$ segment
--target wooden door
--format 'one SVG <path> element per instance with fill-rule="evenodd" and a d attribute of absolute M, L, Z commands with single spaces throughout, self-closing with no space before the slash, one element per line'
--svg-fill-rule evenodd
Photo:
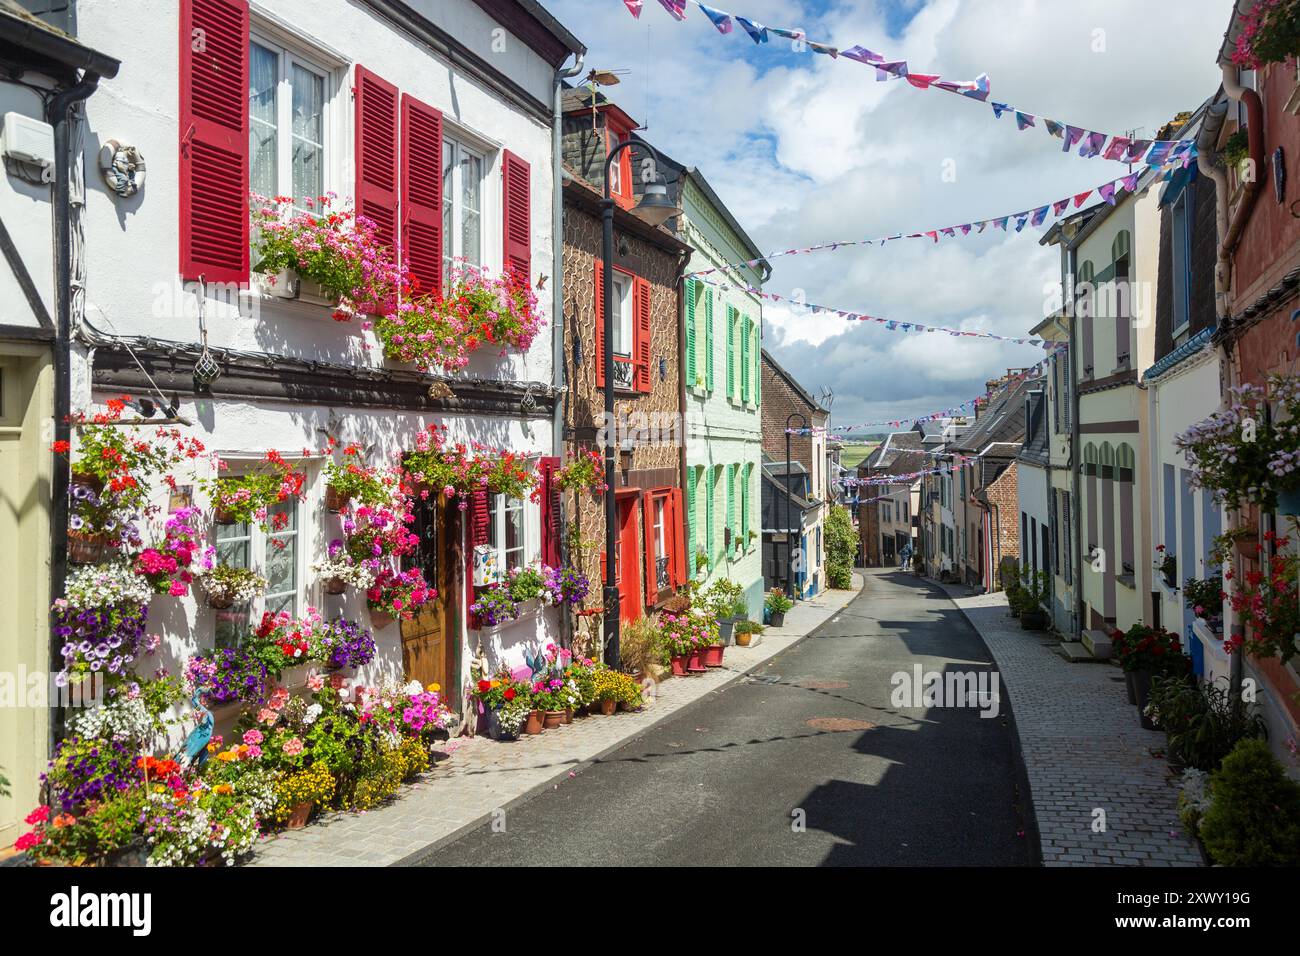
<path fill-rule="evenodd" d="M 437 597 L 424 604 L 412 619 L 401 621 L 403 664 L 406 680 L 419 680 L 425 687 L 437 683 L 454 707 L 459 694 L 459 682 L 456 670 L 457 650 L 455 619 L 451 612 L 454 582 L 453 570 L 457 563 L 459 522 L 457 509 L 449 507 L 444 497 L 431 497 L 425 500 L 417 500 L 414 511 L 415 520 L 410 530 L 420 539 L 416 552 L 407 559 L 407 567 L 418 567 L 423 572 L 426 582 L 437 590 Z"/>
<path fill-rule="evenodd" d="M 641 550 L 638 545 L 638 496 L 631 495 L 619 498 L 618 505 L 619 534 L 618 585 L 620 596 L 620 619 L 624 624 L 634 621 L 642 616 L 640 558 Z"/>

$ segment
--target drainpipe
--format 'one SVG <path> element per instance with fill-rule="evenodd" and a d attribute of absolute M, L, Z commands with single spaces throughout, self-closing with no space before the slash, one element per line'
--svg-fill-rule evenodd
<path fill-rule="evenodd" d="M 1216 184 L 1216 253 L 1215 284 L 1216 314 L 1221 328 L 1228 316 L 1227 293 L 1231 270 L 1223 264 L 1221 252 L 1222 243 L 1228 232 L 1228 208 L 1229 190 L 1226 171 L 1215 162 L 1217 151 L 1215 146 L 1226 117 L 1229 102 L 1225 100 L 1211 104 L 1208 110 L 1197 138 L 1197 166 L 1200 173 L 1208 177 Z"/>
<path fill-rule="evenodd" d="M 56 322 L 56 339 L 53 350 L 54 377 L 54 437 L 56 441 L 70 441 L 71 384 L 70 351 L 72 304 L 72 249 L 70 199 L 71 110 L 75 104 L 88 98 L 97 89 L 99 74 L 87 71 L 79 82 L 54 96 L 47 105 L 46 118 L 53 128 L 55 157 L 55 177 L 53 187 L 53 214 Z M 64 594 L 67 571 L 67 537 L 70 464 L 65 456 L 53 455 L 51 490 L 51 604 Z M 49 729 L 51 748 L 64 722 L 64 709 L 61 704 L 56 707 Z M 51 641 L 50 652 L 51 669 L 57 671 L 63 667 L 62 656 Z"/>
<path fill-rule="evenodd" d="M 562 67 L 556 70 L 554 82 L 552 145 L 552 168 L 553 176 L 552 221 L 553 262 L 552 271 L 552 310 L 553 384 L 556 390 L 556 400 L 552 425 L 552 453 L 564 461 L 564 431 L 569 394 L 566 385 L 565 324 L 563 286 L 563 234 L 564 212 L 563 208 L 562 107 L 563 81 L 578 74 L 583 66 L 585 54 L 577 53 L 575 65 L 567 69 Z M 573 627 L 571 609 L 566 605 L 560 621 L 562 646 L 570 647 Z M 565 527 L 564 498 L 561 494 L 559 523 L 561 528 Z M 564 540 L 559 544 L 563 556 Z"/>
<path fill-rule="evenodd" d="M 1235 213 L 1220 236 L 1216 269 L 1216 295 L 1222 287 L 1224 319 L 1230 319 L 1226 304 L 1226 295 L 1231 286 L 1232 255 L 1240 241 L 1246 223 L 1250 217 L 1264 178 L 1269 174 L 1264 152 L 1262 100 L 1256 91 L 1244 88 L 1239 82 L 1236 67 L 1229 63 L 1221 65 L 1224 91 L 1233 101 L 1245 104 L 1247 111 L 1247 124 L 1249 156 L 1253 171 L 1252 179 L 1243 183 L 1242 198 Z M 1216 184 L 1226 209 L 1227 187 L 1226 175 L 1221 183 L 1216 177 Z"/>

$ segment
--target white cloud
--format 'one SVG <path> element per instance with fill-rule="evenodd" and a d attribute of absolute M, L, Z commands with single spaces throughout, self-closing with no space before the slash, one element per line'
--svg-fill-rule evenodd
<path fill-rule="evenodd" d="M 768 250 L 941 227 L 1029 209 L 1125 174 L 1120 164 L 1063 153 L 1041 126 L 1018 133 L 1011 115 L 995 120 L 989 105 L 937 91 L 917 91 L 902 81 L 876 82 L 873 69 L 846 59 L 792 55 L 779 39 L 757 49 L 741 30 L 723 37 L 693 8 L 686 23 L 674 23 L 653 0 L 635 22 L 619 0 L 548 0 L 548 6 L 591 47 L 588 65 L 632 70 L 610 94 L 649 129 L 645 135 L 679 161 L 699 167 L 761 249 Z M 1227 0 L 1186 0 L 1176 6 L 1100 0 L 1047 3 L 1030 0 L 908 0 L 911 19 L 891 38 L 880 4 L 866 0 L 791 3 L 784 0 L 736 0 L 711 4 L 771 24 L 804 28 L 811 38 L 845 47 L 858 43 L 889 57 L 906 58 L 914 69 L 964 80 L 987 71 L 995 100 L 1065 122 L 1118 134 L 1140 126 L 1148 136 L 1180 110 L 1195 109 L 1219 84 L 1214 58 L 1229 12 Z M 993 232 L 934 243 L 918 240 L 776 259 L 768 290 L 786 296 L 801 288 L 811 302 L 903 321 L 1022 335 L 1042 318 L 1044 286 L 1057 273 L 1057 252 L 1037 246 L 1041 231 L 1027 226 L 1022 234 Z M 892 333 L 873 323 L 853 323 L 765 302 L 766 346 L 812 391 L 835 389 L 834 419 L 845 423 L 934 411 L 971 398 L 997 373 L 1040 360 L 1041 350 L 936 335 Z"/>

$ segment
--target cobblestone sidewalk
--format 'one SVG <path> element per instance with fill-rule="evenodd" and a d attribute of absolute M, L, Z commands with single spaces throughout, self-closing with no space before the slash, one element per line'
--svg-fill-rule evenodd
<path fill-rule="evenodd" d="M 292 866 L 379 866 L 400 864 L 405 858 L 451 841 L 489 818 L 494 810 L 503 809 L 604 755 L 697 700 L 743 676 L 811 632 L 850 602 L 863 585 L 856 574 L 854 591 L 828 591 L 788 611 L 783 628 L 768 628 L 756 647 L 727 647 L 724 667 L 696 677 L 667 680 L 659 685 L 657 699 L 639 712 L 578 718 L 570 725 L 507 744 L 480 737 L 460 737 L 445 745 L 446 758 L 414 785 L 404 788 L 392 804 L 364 813 L 331 813 L 307 828 L 268 839 L 258 847 L 251 865 Z"/>
<path fill-rule="evenodd" d="M 1004 693 L 1010 700 L 1029 780 L 1045 866 L 1200 866 L 1203 862 L 1194 841 L 1184 834 L 1176 814 L 1177 790 L 1163 758 L 1151 754 L 1164 749 L 1164 734 L 1141 729 L 1135 707 L 1129 704 L 1119 668 L 1096 664 L 1070 664 L 1057 654 L 1044 633 L 1024 631 L 1008 613 L 1005 593 L 967 597 L 964 589 L 947 587 L 948 594 L 983 637 L 1000 670 Z M 1095 810 L 1105 810 L 1105 832 L 1093 832 Z"/>

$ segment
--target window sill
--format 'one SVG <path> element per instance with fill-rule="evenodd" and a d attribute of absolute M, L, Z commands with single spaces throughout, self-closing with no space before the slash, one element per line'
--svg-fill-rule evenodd
<path fill-rule="evenodd" d="M 485 625 L 477 629 L 477 633 L 487 635 L 498 634 L 517 625 L 535 621 L 546 606 L 539 597 L 519 603 L 517 607 L 517 616 L 513 619 L 489 626 Z"/>
<path fill-rule="evenodd" d="M 313 315 L 323 309 L 333 312 L 340 304 L 337 298 L 326 295 L 319 284 L 310 280 L 300 279 L 296 273 L 291 270 L 282 270 L 275 278 L 274 283 L 261 273 L 253 273 L 249 286 L 249 295 L 257 294 L 262 301 L 289 303 L 310 310 Z"/>
<path fill-rule="evenodd" d="M 1134 574 L 1125 574 L 1116 576 L 1117 583 L 1131 590 L 1136 590 L 1136 582 Z"/>

